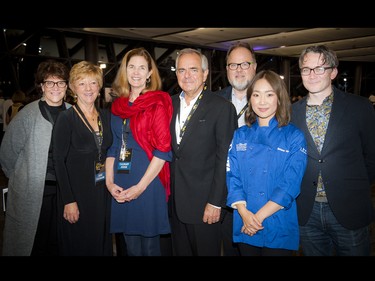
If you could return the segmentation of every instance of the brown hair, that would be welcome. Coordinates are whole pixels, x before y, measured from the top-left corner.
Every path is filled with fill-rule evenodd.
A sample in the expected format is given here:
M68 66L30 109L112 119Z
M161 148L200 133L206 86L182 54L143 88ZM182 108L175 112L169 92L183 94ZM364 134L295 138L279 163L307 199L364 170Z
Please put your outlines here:
M226 62L228 62L228 58L230 55L232 51L238 48L244 48L250 51L251 54L253 58L253 61L255 64L256 60L255 53L251 46L247 42L243 42L239 41L239 42L233 44L228 50L226 56Z
M313 46L310 46L304 49L301 53L299 57L299 67L301 68L305 59L305 56L309 53L314 53L319 54L321 55L323 64L327 64L331 67L336 68L339 66L339 61L335 52L331 49L324 45L317 45Z
M147 50L142 47L136 48L131 50L126 53L122 60L120 67L112 84L112 88L114 92L117 96L121 96L128 97L130 94L130 85L127 76L127 67L130 59L134 56L139 56L144 57L147 63L149 71L153 70L152 71L149 82L148 80L145 88L142 92L161 90L162 86L162 83L157 66L155 62L150 54Z
M47 60L45 61L40 63L38 66L35 76L35 85L36 89L39 94L42 94L41 84L48 78L51 77L55 77L67 82L68 82L69 78L69 68L62 63L54 60Z
M255 83L261 79L265 79L269 83L276 94L278 99L278 104L276 112L275 117L279 124L278 125L279 127L287 125L290 121L291 117L291 103L290 99L284 80L280 78L278 74L271 70L262 70L255 75L247 91L248 107L246 111L245 117L245 121L248 126L251 126L256 120L257 116L253 110L251 105L250 98L253 92Z

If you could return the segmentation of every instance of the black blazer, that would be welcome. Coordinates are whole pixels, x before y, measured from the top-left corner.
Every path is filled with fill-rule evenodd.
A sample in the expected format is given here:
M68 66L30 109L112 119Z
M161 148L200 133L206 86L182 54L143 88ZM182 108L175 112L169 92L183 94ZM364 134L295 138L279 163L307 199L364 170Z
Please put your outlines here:
M232 100L232 86L228 86L224 88L215 92L217 94L220 96L221 96L225 98L230 101Z
M226 207L226 201L227 192L226 181L226 165L228 149L232 139L234 131L237 127L236 109L231 102L209 91L204 91L202 99L199 105L189 121L179 147L178 148L175 128L176 122L176 117L180 111L180 101L179 94L172 96L172 99L174 111L171 123L171 127L173 158L171 165L171 193L173 202L178 217L183 223L196 224L203 223L202 220L206 204L210 203L216 206Z
M371 184L375 179L375 112L368 100L363 97L343 92L333 86L334 96L333 105L322 151L319 153L306 125L306 109L307 97L293 104L292 113L292 122L304 132L308 147L308 162L306 170L301 186L301 192L297 200L299 224L304 226L310 217L316 193L316 185L319 171L321 169L328 200L331 208L339 223L349 229L357 229L370 224L373 219L373 206L371 198Z

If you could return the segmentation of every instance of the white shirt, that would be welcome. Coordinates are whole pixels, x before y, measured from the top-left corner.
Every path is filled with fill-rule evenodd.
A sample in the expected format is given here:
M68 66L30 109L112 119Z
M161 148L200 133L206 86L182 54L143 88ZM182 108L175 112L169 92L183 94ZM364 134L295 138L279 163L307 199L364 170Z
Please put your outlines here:
M188 106L185 100L185 93L181 91L180 98L180 111L178 115L177 115L175 127L176 134L177 144L180 144L181 140L180 134L181 130L182 129L189 114L200 94L198 94L195 98L191 100L189 105Z
M234 93L234 91L232 88L232 102L236 109L237 115L239 114L239 113L248 102L247 99L247 98L245 95L241 100L236 97ZM243 113L238 120L238 127L245 125L245 112L243 112Z

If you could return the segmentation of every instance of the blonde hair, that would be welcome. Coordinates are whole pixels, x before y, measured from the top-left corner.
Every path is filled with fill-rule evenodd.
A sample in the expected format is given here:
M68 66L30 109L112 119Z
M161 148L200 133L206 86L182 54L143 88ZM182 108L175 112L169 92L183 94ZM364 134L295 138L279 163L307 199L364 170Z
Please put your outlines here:
M88 76L92 77L96 80L97 80L100 90L101 89L103 85L103 73L102 69L98 66L90 62L86 61L82 61L72 66L70 72L69 83L70 87L75 82Z

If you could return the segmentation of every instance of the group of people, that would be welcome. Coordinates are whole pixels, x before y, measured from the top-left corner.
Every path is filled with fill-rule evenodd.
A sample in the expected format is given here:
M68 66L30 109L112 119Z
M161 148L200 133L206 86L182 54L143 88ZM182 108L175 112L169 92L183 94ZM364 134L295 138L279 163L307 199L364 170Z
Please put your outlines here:
M335 53L323 45L307 47L300 55L299 64L302 81L309 94L292 105L284 80L273 70L258 70L255 54L250 45L239 42L228 50L226 61L227 76L230 86L218 92L212 92L205 86L209 71L208 58L197 49L187 48L179 51L175 64L176 74L181 93L171 96L162 89L162 81L154 59L145 48L135 48L125 54L112 85L115 97L110 110L100 108L97 102L103 83L103 73L99 67L87 61L78 62L69 70L61 62L47 61L39 64L35 82L43 97L27 105L10 123L0 148L0 165L9 179L7 208L4 231L3 255L112 256L112 233L123 234L128 256L158 256L162 255L161 236L171 234L172 256L291 256L301 248L303 255L371 255L370 226L374 218L370 187L375 182L375 111L367 99L340 91L332 84L338 73L338 60ZM77 98L73 106L63 100L69 87Z
M1 143L3 135L6 130L7 126L14 117L24 106L27 102L25 93L21 90L15 90L11 97L9 99L9 97L5 99L4 94L2 90L0 90L0 143Z

